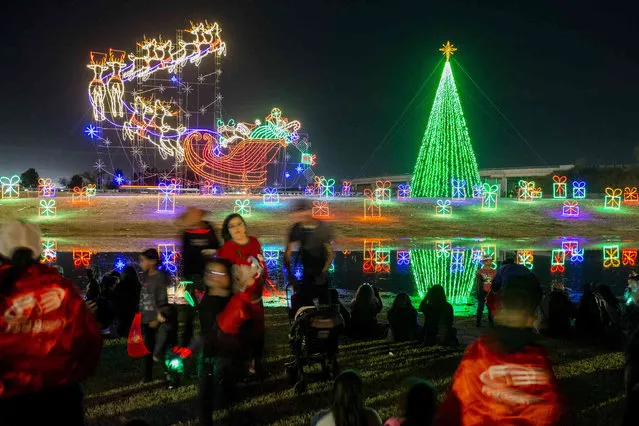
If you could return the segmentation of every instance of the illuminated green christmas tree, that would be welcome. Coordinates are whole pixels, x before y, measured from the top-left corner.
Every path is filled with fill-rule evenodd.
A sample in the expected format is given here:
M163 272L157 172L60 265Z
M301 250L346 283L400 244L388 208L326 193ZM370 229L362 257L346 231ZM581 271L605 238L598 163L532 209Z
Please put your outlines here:
M466 184L466 194L472 193L473 185L478 185L480 181L477 163L473 150L453 76L451 66L449 61L450 57L456 49L449 42L440 49L446 57L446 61L435 98L414 170L411 186L413 197L422 197L450 198L452 194L451 183L452 179L464 180Z

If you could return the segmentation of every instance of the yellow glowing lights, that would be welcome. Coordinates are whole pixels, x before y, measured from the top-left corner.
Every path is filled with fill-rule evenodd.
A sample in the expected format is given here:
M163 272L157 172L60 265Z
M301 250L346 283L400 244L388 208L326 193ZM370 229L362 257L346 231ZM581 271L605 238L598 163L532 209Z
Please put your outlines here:
M438 50L441 51L446 57L446 61L449 61L450 57L451 56L452 56L457 49L449 42L451 41L447 41L447 43L442 45L442 47Z

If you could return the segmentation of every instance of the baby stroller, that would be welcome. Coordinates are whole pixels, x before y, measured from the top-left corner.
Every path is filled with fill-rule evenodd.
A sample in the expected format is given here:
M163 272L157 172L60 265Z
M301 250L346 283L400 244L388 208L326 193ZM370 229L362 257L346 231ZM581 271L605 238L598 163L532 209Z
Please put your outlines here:
M299 309L295 316L295 320L289 336L292 353L295 358L292 362L286 364L286 371L289 381L295 384L295 391L299 393L304 391L306 387L304 371L304 366L320 363L325 379L335 378L339 372L339 368L337 360L339 334L344 325L344 321L339 312L339 305L331 306L306 306Z

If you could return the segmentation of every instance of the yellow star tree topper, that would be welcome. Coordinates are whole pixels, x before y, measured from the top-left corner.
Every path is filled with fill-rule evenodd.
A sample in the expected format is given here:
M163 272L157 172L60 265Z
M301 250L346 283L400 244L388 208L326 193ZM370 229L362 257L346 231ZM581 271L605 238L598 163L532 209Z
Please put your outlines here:
M439 50L440 52L441 50L446 57L446 60L449 61L450 56L454 54L455 51L457 51L457 48L453 47L455 46L450 43L450 41L447 41L447 43L442 45L442 46Z

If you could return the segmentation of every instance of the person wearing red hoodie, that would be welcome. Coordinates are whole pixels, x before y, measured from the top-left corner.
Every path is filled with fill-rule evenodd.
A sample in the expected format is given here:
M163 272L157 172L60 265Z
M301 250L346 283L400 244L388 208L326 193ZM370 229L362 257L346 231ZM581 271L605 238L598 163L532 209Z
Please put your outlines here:
M94 374L99 360L102 344L100 330L93 316L78 293L72 282L62 277L56 269L41 264L36 260L40 253L40 231L37 225L14 221L5 225L0 231L0 254L10 261L0 267L0 422L2 426L36 424L84 425L83 395L78 384Z
M451 388L437 414L436 425L496 425L507 424L547 426L565 424L564 409L550 360L544 348L538 345L531 329L542 293L540 283L533 274L513 277L501 292L500 307L495 313L496 327L469 345L454 376Z
M265 281L269 278L260 243L256 238L247 234L247 225L240 214L231 214L225 218L222 227L222 236L225 242L217 252L217 256L228 260L233 264L232 271L234 288L242 288L241 292L234 291L234 295L224 310L218 315L217 320L220 330L230 335L238 335L240 327L245 320L251 320L251 352L256 376L261 378L264 373L263 366L264 340L265 336L264 311L262 298Z

